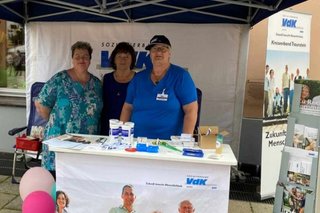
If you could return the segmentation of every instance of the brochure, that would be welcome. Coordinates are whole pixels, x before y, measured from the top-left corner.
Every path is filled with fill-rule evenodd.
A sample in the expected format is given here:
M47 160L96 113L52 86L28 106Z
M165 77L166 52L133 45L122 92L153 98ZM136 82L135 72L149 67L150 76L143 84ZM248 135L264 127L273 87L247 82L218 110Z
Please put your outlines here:
M300 212L304 212L305 205L306 201L306 195L307 193L311 193L311 191L307 190L302 187L296 186L290 184L286 184L280 183L278 184L283 187L283 197L282 199L283 203L281 212L294 212L298 213Z
M293 147L307 150L312 151L317 151L318 141L318 129L310 127L300 124L295 124L294 128L293 143Z
M300 80L296 82L302 85L301 89L300 102L299 106L300 112L300 113L313 115L320 116L320 81L304 80Z

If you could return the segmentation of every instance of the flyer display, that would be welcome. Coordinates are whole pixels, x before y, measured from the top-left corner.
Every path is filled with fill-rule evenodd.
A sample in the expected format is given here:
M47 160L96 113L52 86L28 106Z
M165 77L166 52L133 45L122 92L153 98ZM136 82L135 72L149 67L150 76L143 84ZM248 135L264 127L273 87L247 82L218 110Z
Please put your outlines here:
M319 81L301 80L296 82L295 87L296 92L293 98L292 112L288 118L288 125L287 134L285 142L285 146L282 152L281 165L278 183L276 189L276 196L274 206L274 212L281 212L285 213L290 212L315 212L315 202L317 195L316 191L318 183L318 156L319 138L320 122L319 117L313 115L318 115L315 108L313 106L317 103L310 100L314 97L317 97L320 86ZM310 88L312 88L314 93L311 92Z

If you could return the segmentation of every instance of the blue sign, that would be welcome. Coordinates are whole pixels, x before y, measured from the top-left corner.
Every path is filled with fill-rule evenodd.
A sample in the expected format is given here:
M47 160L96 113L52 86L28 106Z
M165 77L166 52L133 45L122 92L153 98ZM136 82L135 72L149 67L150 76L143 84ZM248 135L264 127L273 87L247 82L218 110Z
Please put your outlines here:
M297 20L295 19L291 19L283 18L282 21L282 25L283 27L296 28L296 26Z
M135 68L140 69L144 68L148 68L152 67L152 64L149 55L147 51L138 51L140 52L135 52L136 54L136 63ZM101 63L100 63L102 68L106 68L111 67L110 62L109 51L101 51Z

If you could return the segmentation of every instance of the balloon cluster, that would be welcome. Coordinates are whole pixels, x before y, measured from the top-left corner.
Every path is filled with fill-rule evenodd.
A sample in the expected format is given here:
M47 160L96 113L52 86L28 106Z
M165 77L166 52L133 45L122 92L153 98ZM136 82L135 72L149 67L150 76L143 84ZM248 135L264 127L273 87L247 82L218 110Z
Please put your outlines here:
M41 167L33 167L26 171L22 177L20 182L19 191L23 202L22 207L22 213L54 213L55 211L56 188L55 181L53 177L50 172L45 169Z

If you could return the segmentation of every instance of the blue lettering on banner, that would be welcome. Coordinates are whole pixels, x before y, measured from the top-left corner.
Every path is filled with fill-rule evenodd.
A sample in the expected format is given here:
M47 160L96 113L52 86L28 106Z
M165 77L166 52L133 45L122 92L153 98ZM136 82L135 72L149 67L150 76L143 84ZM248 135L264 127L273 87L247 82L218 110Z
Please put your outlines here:
M106 68L106 67L110 67L109 59L109 55L108 51L101 51L101 67Z
M136 54L136 63L135 68L140 69L145 68L143 67L149 68L152 66L150 58L148 52L144 51L139 51L141 52L135 52ZM106 68L111 67L110 62L109 52L107 51L101 51L101 61L100 63L102 68Z
M283 18L282 21L282 25L283 27L296 28L296 26L297 20L293 19L291 19Z
M150 68L151 66L151 61L149 55L146 51L139 51L141 52L137 52L136 57L137 55L136 59L137 57L136 64L136 68L140 69L144 67L144 64L146 68Z
M188 185L206 185L206 183L207 179L199 179L191 178L187 178L186 183Z

